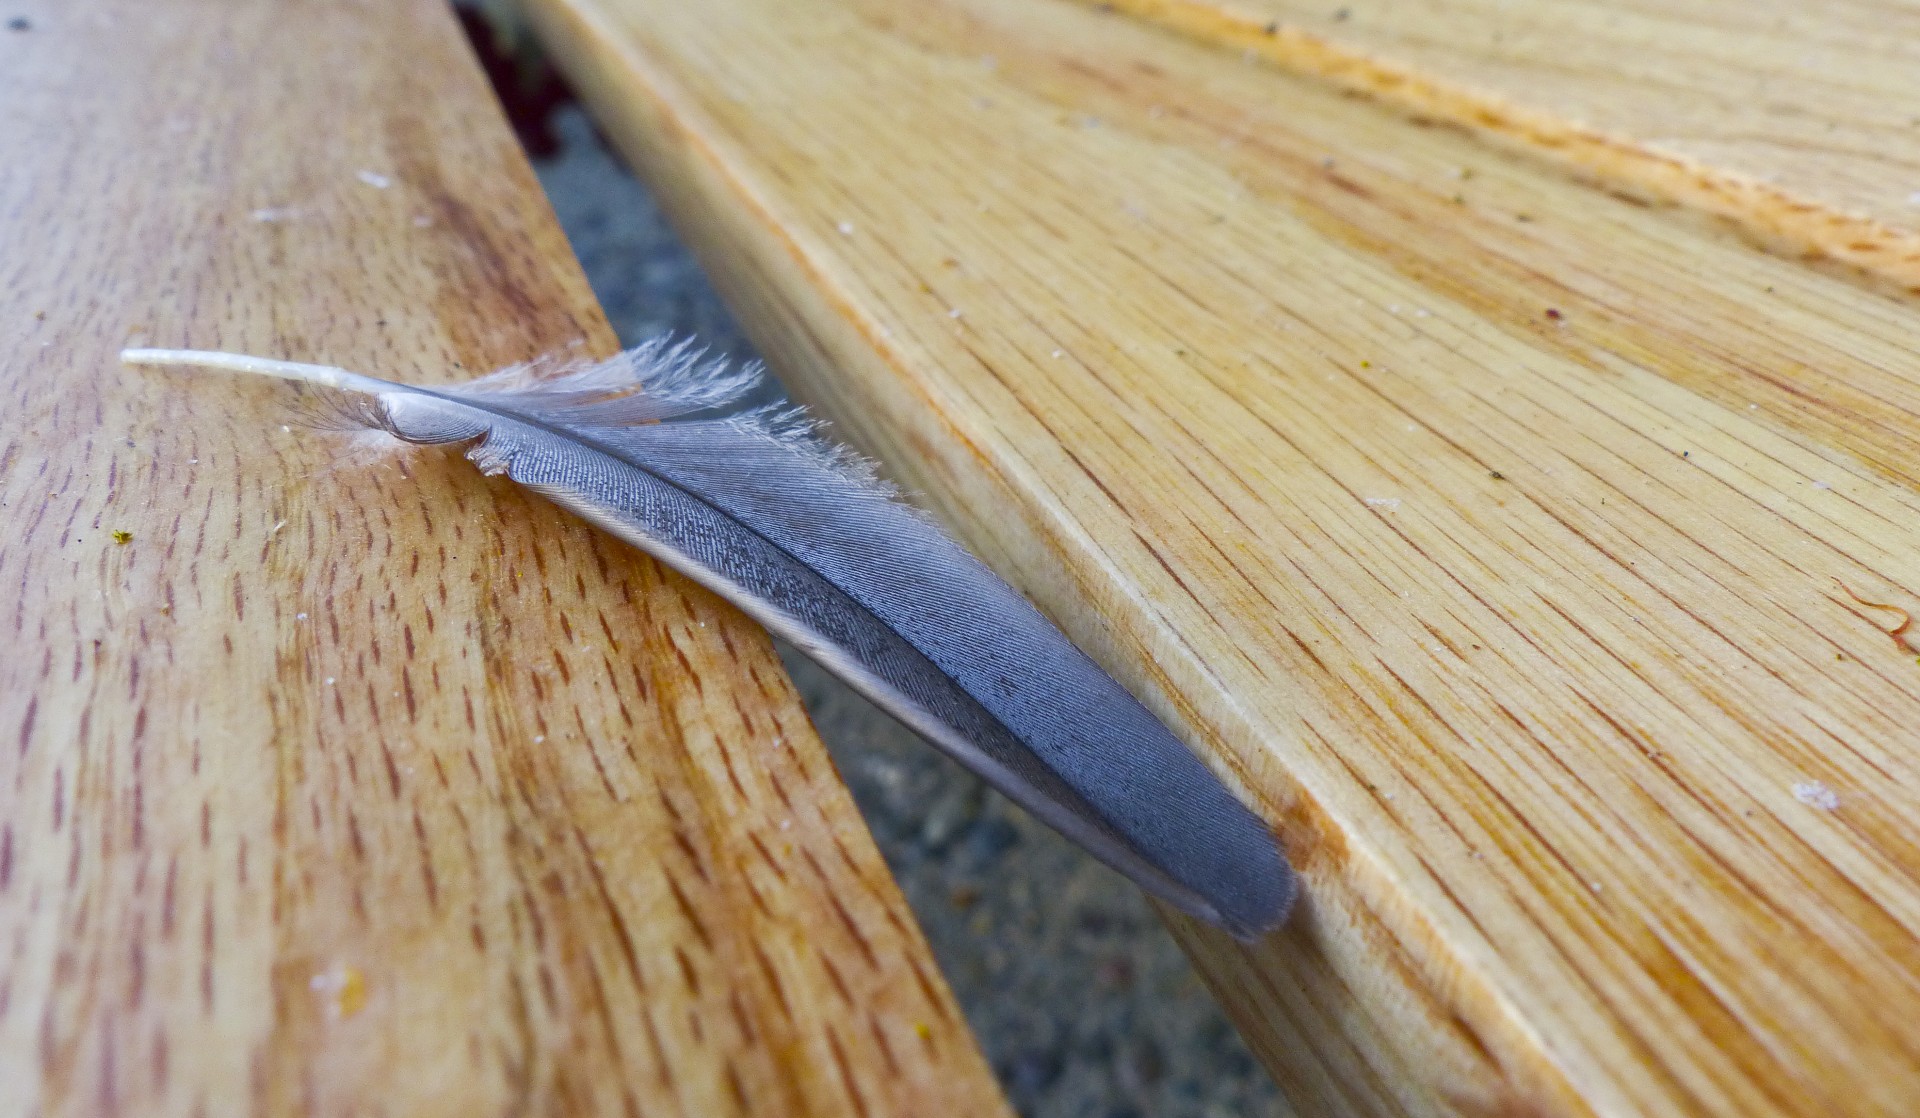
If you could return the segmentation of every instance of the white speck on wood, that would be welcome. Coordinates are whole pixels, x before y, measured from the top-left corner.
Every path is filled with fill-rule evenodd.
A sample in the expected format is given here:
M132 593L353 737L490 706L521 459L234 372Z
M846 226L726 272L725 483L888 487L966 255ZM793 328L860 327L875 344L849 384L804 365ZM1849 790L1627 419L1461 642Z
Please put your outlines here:
M356 176L360 182L376 189L384 190L392 186L392 181L389 177L370 170L363 169L357 172Z
M1796 782L1792 787L1792 793L1799 802L1808 806L1827 811L1836 811L1840 805L1840 799L1835 791L1820 781L1812 781Z

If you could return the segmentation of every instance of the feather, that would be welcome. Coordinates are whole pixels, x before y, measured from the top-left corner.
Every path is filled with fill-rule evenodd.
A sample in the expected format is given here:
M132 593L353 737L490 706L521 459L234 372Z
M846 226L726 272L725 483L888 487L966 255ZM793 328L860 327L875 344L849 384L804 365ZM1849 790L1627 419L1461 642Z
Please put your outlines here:
M199 366L270 375L357 394L358 418L412 444L461 444L479 468L536 490L724 596L1018 803L1163 900L1249 939L1280 924L1296 892L1292 873L1271 831L1147 710L1020 595L880 481L864 461L828 442L794 408L741 408L760 371L707 360L689 345L659 340L600 363L561 367L520 366L453 387L402 385L329 367L192 351L128 350L127 364Z

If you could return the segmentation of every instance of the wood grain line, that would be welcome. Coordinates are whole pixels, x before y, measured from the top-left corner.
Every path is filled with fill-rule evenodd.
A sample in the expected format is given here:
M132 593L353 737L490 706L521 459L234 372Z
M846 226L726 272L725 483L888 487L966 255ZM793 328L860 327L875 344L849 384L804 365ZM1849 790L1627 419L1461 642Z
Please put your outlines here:
M1283 18L1213 0L1075 0L1103 10L1125 14L1226 49L1235 50L1369 98L1418 118L1455 126L1564 166L1610 189L1665 204L1684 206L1733 222L1770 249L1791 256L1820 256L1841 262L1910 292L1920 292L1920 232L1783 188L1728 167L1669 151L1640 137L1604 130L1399 60L1352 47Z

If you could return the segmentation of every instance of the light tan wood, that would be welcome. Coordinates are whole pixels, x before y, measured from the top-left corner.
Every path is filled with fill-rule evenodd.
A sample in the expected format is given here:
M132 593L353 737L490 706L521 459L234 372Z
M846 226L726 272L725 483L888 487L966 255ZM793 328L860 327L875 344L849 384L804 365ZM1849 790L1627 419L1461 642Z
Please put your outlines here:
M1611 189L1716 215L1776 250L1842 261L1909 291L1920 291L1920 89L1912 79L1920 60L1920 8L1881 0L1837 0L1811 5L1782 0L1531 0L1519 6L1500 0L1363 0L1354 4L1313 0L1082 0L1104 10L1138 17L1372 98L1421 119L1461 127L1575 170Z
M606 352L613 338L447 10L441 3L89 3L31 5L29 30L0 33L0 513L0 633L0 1115L996 1114L1005 1108L939 974L762 633L713 597L451 454L394 451L309 425L284 388L207 374L129 371L114 356L125 343L209 346L336 362L407 379L445 379L574 345Z
M1584 186L1543 165L1142 24L1071 4L1030 0L540 0L536 20L578 85L647 175L776 366L1184 733L1280 826L1308 888L1290 929L1251 950L1178 920L1175 927L1302 1113L1336 1115L1909 1115L1920 1109L1919 648L1889 635L1899 615L1849 597L1920 610L1920 373L1914 304L1753 248L1725 230Z

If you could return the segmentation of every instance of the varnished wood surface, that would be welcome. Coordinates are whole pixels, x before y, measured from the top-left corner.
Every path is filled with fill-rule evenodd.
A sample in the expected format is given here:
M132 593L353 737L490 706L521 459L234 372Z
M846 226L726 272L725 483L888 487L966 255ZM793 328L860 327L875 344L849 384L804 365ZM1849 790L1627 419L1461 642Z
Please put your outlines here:
M1838 261L1910 292L1920 291L1920 89L1912 78L1920 64L1920 10L1897 0L1832 0L1814 5L1778 0L1375 0L1330 4L1304 0L1087 0L1110 12L1141 18L1362 96L1423 120L1464 129L1585 176L1608 189L1713 215L1776 251Z
M660 0L540 0L543 34L659 192L779 371L874 453L1184 733L1279 826L1308 883L1305 906L1289 930L1250 950L1184 922L1176 928L1303 1114L1908 1116L1920 1107L1919 652L1899 611L1920 609L1917 307L1871 283L1756 250L1743 232L1596 188L1539 159L1097 7L1028 0L725 0L693 8Z
M996 1114L1004 1105L922 941L761 632L711 596L449 453L394 450L311 424L284 388L207 374L131 372L114 359L123 344L193 345L340 363L403 379L444 380L570 346L606 352L612 336L447 10L434 3L90 2L17 6L27 28L0 35L0 632L0 1115Z

